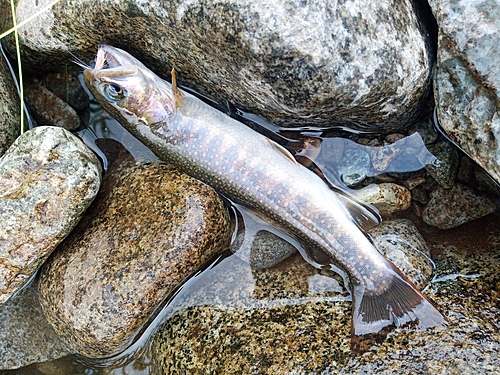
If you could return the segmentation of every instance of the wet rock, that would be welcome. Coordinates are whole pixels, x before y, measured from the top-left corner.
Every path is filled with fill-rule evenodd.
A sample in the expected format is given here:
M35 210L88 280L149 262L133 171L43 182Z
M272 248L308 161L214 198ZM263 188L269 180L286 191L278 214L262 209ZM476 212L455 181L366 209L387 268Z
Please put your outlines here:
M19 134L21 125L20 114L21 108L19 96L8 65L2 54L1 44L0 46L0 156L4 154L14 141Z
M420 289L424 288L430 280L434 270L434 265L430 257L430 252L424 239L414 224L408 219L383 220L380 225L369 231L371 237L376 248L389 260L396 264L401 271L412 280L413 283Z
M393 183L383 183L379 184L372 184L355 192L355 196L364 202L373 204L380 212L384 216L390 215L397 212L404 211L410 207L411 201L411 193L407 188Z
M49 124L62 127L69 130L75 130L79 128L81 124L80 118L74 109L52 92L38 82L34 82L26 87L26 101L36 122L39 124Z
M496 210L496 205L489 199L485 196L480 194L465 186L458 183L450 189L438 188L431 193L430 199L422 214L422 217L425 223L443 229L449 229L461 225L489 214Z
M397 157L402 151L401 147L397 144L389 144L389 143L381 147L370 147L370 155L372 163L374 170L379 171L385 171L389 166L393 159Z
M55 127L38 127L24 133L17 139L0 160L0 232L0 303L4 302L28 281L59 243L63 240L79 221L83 213L93 200L98 191L101 179L101 166L95 155L75 136L63 129Z
M417 18L413 1L401 0L396 8L389 0L375 2L355 1L328 2L317 0L306 4L298 0L281 4L266 0L239 2L228 0L216 2L179 0L167 2L122 1L106 2L88 0L76 2L62 2L20 29L24 63L34 69L62 67L72 59L69 51L83 59L92 59L98 43L104 42L125 48L166 77L174 63L182 79L187 86L214 97L233 100L238 106L267 118L277 125L290 126L318 125L330 126L334 123L376 131L388 131L406 126L417 116L422 101L429 91L432 56L426 34ZM36 13L47 1L20 0L17 4L17 14L19 22Z
M497 281L500 274L498 228L496 223L496 237L490 239L488 247L475 248L477 253L468 253L463 246L463 241L455 241L441 249L442 255L436 260L438 276L426 292L448 319L447 329L422 332L409 328L394 330L383 343L375 345L362 356L352 353L349 347L351 304L340 297L347 295L335 288L342 284L331 274L317 270L293 256L274 268L265 270L251 270L234 257L226 259L201 275L184 293L180 293L166 311L165 322L154 337L152 344L152 374L213 373L248 373L403 374L428 373L444 375L448 373L486 375L500 367L500 342L498 336L498 309L496 296L500 293L500 285Z
M344 184L350 187L354 187L363 181L369 173L371 169L371 163L369 154L365 151L359 148L346 151L338 166L338 172Z
M500 6L495 2L480 2L465 0L458 3L447 0L430 0L430 4L439 26L437 71L435 77L435 98L439 123L448 135L467 153L500 183L500 125L499 106L500 78Z
M80 112L87 110L90 102L88 94L85 91L78 77L81 72L73 69L66 69L66 71L62 73L51 73L43 76L40 80L41 84L56 95L56 96L69 104L75 111Z
M269 268L283 261L297 251L294 246L275 234L265 230L260 230L255 233L247 233L244 229L238 232L235 240L231 245L231 250L243 259L247 260L252 267L257 268Z
M425 168L428 174L433 177L440 186L446 189L451 188L454 184L458 169L459 163L458 153L454 146L448 142L439 142L429 147L429 151L436 157L433 162L426 165Z
M416 122L409 126L408 130L408 134L411 135L415 133L419 134L425 145L429 145L435 142L438 138L438 134L434 124L430 118L423 121Z
M77 352L91 358L109 357L122 351L132 342L160 305L175 289L200 268L223 247L230 233L228 212L217 193L204 184L163 163L136 164L129 154L120 153L121 157L110 166L103 182L103 186L94 203L70 237L61 245L42 269L39 286L40 302L49 322L68 345ZM117 148L112 143L109 149Z
M62 357L69 354L68 348L63 344L47 322L38 303L38 299L36 291L36 285L30 285L6 303L0 306L0 370L14 369L28 365L32 363L42 362Z

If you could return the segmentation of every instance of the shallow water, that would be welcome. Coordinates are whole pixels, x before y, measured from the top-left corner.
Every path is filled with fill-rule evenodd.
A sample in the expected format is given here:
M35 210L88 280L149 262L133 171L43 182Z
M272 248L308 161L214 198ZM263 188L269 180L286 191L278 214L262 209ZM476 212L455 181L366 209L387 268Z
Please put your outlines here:
M246 309L259 308L272 308L283 305L299 305L316 301L349 301L351 297L343 285L343 276L314 274L303 280L309 292L307 296L284 293L273 298L258 298L256 272L245 260L245 252L249 249L241 249L236 255L227 250L181 286L131 347L119 356L105 360L93 360L74 355L48 363L32 365L20 370L1 372L7 374L46 374L53 373L76 374L148 374L150 370L150 354L149 339L161 323L182 309L190 306L215 304L225 310L231 306L242 306ZM368 146L354 141L364 142L373 136L346 132L344 128L325 131L306 129L300 131L278 130L261 120L237 110L226 103L221 104L211 103L261 132L303 158L302 162L308 163L310 168L323 175L326 183L330 183L332 187L348 194L371 183L381 181L402 181L421 170L428 163L433 163L436 158L428 151L420 134L416 133L399 139L390 145L382 147ZM156 156L127 132L120 124L100 109L95 101L92 105L91 125L78 133L82 138L102 158L105 169L107 165L106 156L94 145L94 140L100 138L112 138L123 144L138 161L157 160ZM348 186L343 182L347 179L339 167L339 157L348 152L372 153L376 150L382 153L392 153L391 161L386 169L380 170L370 167L366 169L366 178L354 186ZM244 219L250 214L238 206L233 206L233 212L241 212L232 216L242 218L244 225L256 232L260 229L271 231L291 242L303 255L308 256L299 244L279 231L263 223ZM449 233L427 227L426 239L435 244L442 243L463 232L463 228ZM224 289L216 281L218 276L237 268L239 275L238 284L231 283L230 273ZM205 290L204 297L193 302L191 295L200 294L200 290ZM276 267L289 267L289 261ZM419 220L411 213L403 215ZM378 137L380 145L384 137ZM320 143L320 152L315 148Z

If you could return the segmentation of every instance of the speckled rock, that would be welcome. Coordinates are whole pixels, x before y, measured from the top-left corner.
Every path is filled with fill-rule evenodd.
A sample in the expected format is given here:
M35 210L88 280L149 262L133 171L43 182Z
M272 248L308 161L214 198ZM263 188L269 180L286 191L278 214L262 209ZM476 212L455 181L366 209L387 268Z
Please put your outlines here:
M428 174L433 177L440 186L446 189L450 188L454 185L459 165L459 159L457 150L450 142L439 142L430 146L429 150L436 158L433 162L426 165L425 168Z
M355 0L334 2L315 0L307 3L297 0L284 4L269 0L236 1L226 0L217 2L180 0L164 2L86 0L77 2L61 2L20 30L24 64L33 68L64 66L71 58L69 51L83 59L91 59L99 42L123 47L166 77L174 63L183 83L203 93L210 93L213 97L234 100L237 105L272 120L277 125L295 126L313 125L330 126L335 122L377 131L404 127L416 116L423 98L428 94L432 61L426 33L417 17L414 4L411 0L370 2ZM18 21L23 21L50 1L20 0L17 4Z
M21 108L19 99L19 95L14 82L8 65L2 54L1 45L0 46L0 156L4 154L19 134L21 125L20 118L20 114Z
M239 231L234 242L231 245L231 250L241 258L249 262L250 265L255 268L269 268L279 263L290 256L298 250L295 247L280 237L273 233L265 230L260 230L255 233L249 233L244 230Z
M461 184L457 183L454 187L450 189L438 188L432 192L428 203L422 213L422 219L428 224L443 229L449 229L463 224L489 214L496 210L496 205L491 200L477 192Z
M74 109L70 107L67 103L55 95L54 93L38 82L26 86L26 101L31 110L34 118L38 124L49 124L62 127L69 130L75 130L79 128L81 124L80 118Z
M371 237L376 248L389 260L396 264L401 271L412 280L415 285L421 289L425 287L430 280L434 270L434 265L430 257L430 252L424 239L414 224L408 219L383 220L380 225L369 231Z
M75 136L60 127L36 127L26 132L16 140L0 160L0 247L0 303L4 302L28 281L55 248L75 226L96 195L101 181L101 166L95 155Z
M187 290L180 293L166 311L165 322L153 338L151 374L217 373L232 374L246 373L275 374L297 373L336 374L463 374L484 375L494 373L500 367L500 337L498 333L498 314L497 297L500 292L499 230L498 219L487 228L489 240L476 227L470 228L465 237L475 233L483 240L471 240L472 247L468 249L463 237L455 234L443 243L437 265L437 276L426 292L448 319L448 329L417 332L410 328L395 330L380 344L375 345L362 356L351 353L349 346L351 303L342 299L343 293L334 275L314 269L300 260L299 256L293 256L274 268L266 270L252 270L236 257L227 258L202 274Z
M371 171L371 163L369 154L361 148L354 148L346 151L338 166L338 174L345 185L349 187L353 187L362 182Z
M136 164L130 155L120 151L120 156L110 167L103 181L103 186L95 201L70 238L63 242L42 269L39 286L40 302L49 322L68 345L77 352L91 358L109 357L122 351L130 344L161 303L182 283L221 250L228 238L230 231L228 212L218 194L209 187L163 163Z
M14 297L0 307L0 370L14 369L34 363L56 359L71 354L55 333L47 322L38 303L38 299L36 289L36 285L30 285Z
M480 165L485 169L500 183L500 118L499 114L500 106L500 5L495 1L485 1L463 0L459 1L443 0L429 0L430 4L439 26L437 71L435 77L435 98L439 123L452 139Z
M404 211L410 207L411 203L411 193L407 188L393 183L382 183L380 184L372 184L364 188L355 191L355 196L364 202L373 204L380 212L384 216L390 215L400 211Z

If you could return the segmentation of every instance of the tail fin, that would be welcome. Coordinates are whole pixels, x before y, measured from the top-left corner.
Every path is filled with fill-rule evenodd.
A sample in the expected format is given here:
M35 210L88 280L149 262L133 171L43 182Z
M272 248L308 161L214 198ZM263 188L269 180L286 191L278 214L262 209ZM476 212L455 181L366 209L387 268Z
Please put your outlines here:
M390 263L393 270L392 280L387 288L382 293L375 293L360 286L353 286L353 309L351 333L351 349L356 352L363 352L369 349L374 343L383 341L391 329L414 324L420 330L425 330L429 328L446 326L445 319L432 303L394 266Z

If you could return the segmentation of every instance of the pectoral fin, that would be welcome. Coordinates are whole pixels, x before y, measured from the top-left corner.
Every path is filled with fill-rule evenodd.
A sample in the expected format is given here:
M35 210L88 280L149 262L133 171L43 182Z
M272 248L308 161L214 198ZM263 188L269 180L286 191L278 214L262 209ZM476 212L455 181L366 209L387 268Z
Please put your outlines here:
M292 154L285 148L277 143L268 138L266 138L269 143L278 151L286 157L293 163L296 165L300 165L296 160Z
M181 107L184 103L184 95L179 89L177 86L176 77L176 72L175 67L172 67L171 75L172 79L172 90L175 102L175 107L177 108Z
M338 197L344 205L351 216L354 222L361 230L366 232L372 229L378 225L381 221L381 217L376 208L371 205L364 203L359 202L353 198L343 193L338 193Z

